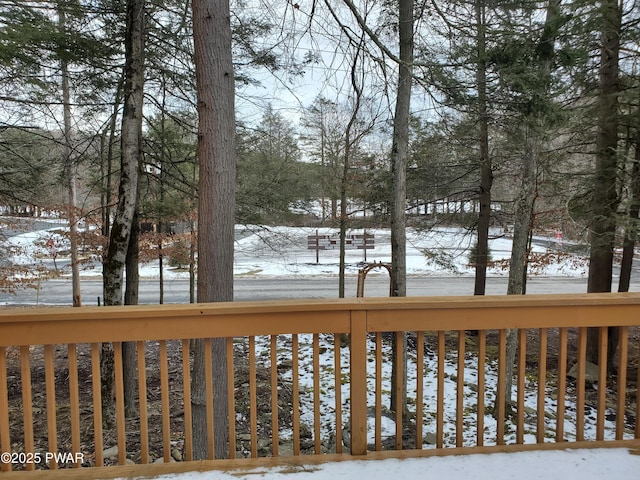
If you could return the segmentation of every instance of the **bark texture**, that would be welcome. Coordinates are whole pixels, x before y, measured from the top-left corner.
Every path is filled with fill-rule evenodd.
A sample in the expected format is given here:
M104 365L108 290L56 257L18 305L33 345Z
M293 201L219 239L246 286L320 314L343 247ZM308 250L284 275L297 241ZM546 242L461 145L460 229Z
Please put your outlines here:
M591 245L588 281L588 292L611 292L612 284L614 243L616 226L615 216L618 203L617 189L618 167L617 149L618 139L618 97L620 89L619 80L619 60L621 15L617 0L604 0L601 6L602 31L601 36L602 46L599 72L598 113L596 140L596 161L593 188L592 221L590 227L590 237ZM587 360L593 363L598 363L598 343L599 333L598 329L588 329ZM610 329L609 350L615 349L615 330Z
M199 117L197 153L200 167L199 186L198 247L198 273L197 296L199 302L233 301L233 274L236 174L235 151L234 78L232 59L230 15L229 0L192 0L195 67L196 71L197 103ZM207 450L206 399L207 394L204 380L205 340L196 340L194 348L194 370L192 380L194 455L196 459L209 458L225 458L229 455L226 351L224 339L213 339L214 439L214 452Z
M392 253L391 288L392 296L406 297L406 209L407 197L406 174L409 145L410 104L413 73L414 49L414 25L413 0L399 0L399 71L397 95L394 116L392 155L392 167L393 181L392 198L391 243ZM400 409L404 412L407 408L406 394L407 388L406 368L399 369L399 361L406 367L406 333L395 333L394 335L402 335L401 342L393 341L392 364L393 362L391 410L396 412ZM402 371L402 396L398 399L395 393L399 370ZM401 351L398 351L398 342L401 346Z
M125 65L124 98L124 106L121 131L121 165L118 204L110 234L109 244L103 265L104 305L121 305L123 301L124 272L137 203L138 180L141 157L141 147L143 112L145 21L145 0L128 0L126 7ZM114 371L113 350L112 344L103 344L101 359L102 393L103 417L108 426L113 412Z
M476 85L478 93L477 106L477 111L479 126L479 136L478 141L479 155L480 181L478 193L479 207L479 213L477 231L477 241L475 253L475 274L474 295L484 295L486 288L486 273L489 254L488 243L491 214L491 191L493 180L492 162L489 153L487 91L486 38L486 24L484 0L476 0L477 59L476 72Z

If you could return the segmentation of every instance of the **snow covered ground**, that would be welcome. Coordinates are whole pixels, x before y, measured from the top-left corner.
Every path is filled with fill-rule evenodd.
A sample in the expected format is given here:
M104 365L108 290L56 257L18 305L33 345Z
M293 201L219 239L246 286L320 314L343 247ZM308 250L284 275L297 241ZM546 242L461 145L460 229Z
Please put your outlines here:
M553 480L557 479L596 480L604 479L615 480L638 480L640 473L640 456L636 450L635 456L626 449L604 449L582 450L543 451L438 457L420 459L357 461L349 461L306 466L269 468L224 472L196 472L158 477L164 480L252 480L258 478L265 480L319 480L358 479L376 480L429 478L443 480Z
M308 249L308 236L318 235L338 235L335 229L324 228L237 226L235 252L235 276L261 276L288 277L338 274L339 249L320 250L316 263L316 251ZM457 276L475 274L469 259L469 253L476 240L474 235L461 228L438 228L423 232L407 229L407 271L408 275ZM8 243L13 253L8 260L15 264L31 266L34 271L41 267L50 268L68 269L68 258L62 254L68 249L65 238L54 229L33 232L11 237ZM529 271L534 275L584 277L587 273L587 259L562 251L554 239L541 237L533 245L534 260ZM347 273L357 274L360 262L391 262L390 233L388 229L370 229L365 232L374 236L375 248L371 250L346 250ZM509 260L511 249L511 238L500 231L495 231L489 243L491 258L494 264L488 271L489 275L507 275L505 260ZM83 276L101 276L101 265L95 259L84 264ZM141 266L141 277L152 278L158 277L158 262L149 262ZM188 277L188 272L165 267L165 278ZM352 230L347 235L363 234L364 230ZM58 253L55 266L51 255L54 251Z
M408 478L422 477L426 474L435 478L493 480L516 478L520 480L562 478L578 478L585 480L600 478L637 479L640 471L640 456L629 454L625 449L598 449L443 457L439 458L375 461L353 461L302 467L285 467L237 472L208 472L166 476L162 478L181 480L253 479L257 476L268 480L291 477L294 472L296 480L333 480L339 478L389 479L393 476ZM307 249L307 236L312 235L334 235L337 231L326 229L275 227L237 227L235 254L235 276L262 276L289 277L338 274L338 250L322 250L316 263L316 251ZM474 271L469 261L469 251L475 242L475 237L459 228L437 228L426 233L408 229L407 265L408 275L445 276L473 275ZM13 251L10 262L31 267L34 272L39 267L54 269L50 238L58 252L65 252L65 239L54 231L40 231L12 237L10 241ZM560 251L552 238L541 238L532 248L538 259L532 266L531 274L551 276L584 277L588 271L586 259ZM496 265L489 269L489 275L506 275L503 261L510 256L511 242L509 237L494 231L496 238L490 241L491 256ZM391 251L389 230L379 229L366 231L375 236L375 249L366 251L366 261L390 262ZM347 250L347 273L356 273L365 258L364 250ZM305 375L305 359L311 355L302 348L300 381L303 407L311 378ZM332 385L323 385L323 413L333 408ZM142 277L158 277L157 261L141 266ZM98 261L90 261L83 272L84 276L102 275ZM495 366L487 365L487 402L491 402L490 393L496 389L491 385ZM474 382L473 358L465 372L465 382L471 386ZM455 397L444 400L452 410L445 412L445 417L455 418ZM165 278L187 276L187 272L166 268ZM61 253L56 260L56 266L64 271L69 260ZM383 426L383 435L393 435L395 427L392 422ZM573 418L568 416L565 427L568 436L572 435ZM447 384L445 388L446 395L455 395L455 386ZM452 358L446 361L447 368L454 368L456 359ZM465 402L473 402L472 392L465 392ZM495 436L495 432L487 431L487 445ZM590 437L588 417L584 436ZM445 432L445 438L456 440L451 432ZM469 443L475 436L475 430L470 428ZM434 399L425 398L425 404L433 405ZM527 401L535 402L535 395L530 395ZM416 372L409 372L410 384ZM348 398L348 391L342 391L342 398ZM427 366L426 372L435 372L434 368ZM363 234L361 229L348 234ZM535 439L527 438L525 443L533 443ZM432 381L427 375L425 385ZM301 346L312 343L301 341ZM488 418L485 425L492 425ZM555 405L547 406L552 411ZM302 420L307 420L303 411Z

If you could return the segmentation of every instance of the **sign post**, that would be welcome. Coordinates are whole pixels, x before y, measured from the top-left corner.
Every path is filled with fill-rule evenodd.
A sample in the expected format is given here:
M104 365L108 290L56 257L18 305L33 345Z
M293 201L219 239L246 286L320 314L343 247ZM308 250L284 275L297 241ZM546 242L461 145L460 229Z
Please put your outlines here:
M307 236L308 244L308 250L316 250L316 264L319 264L319 250L332 250L338 248L340 244L338 236L326 235L320 235L316 228L316 234ZM373 234L362 234L348 235L345 239L345 249L359 249L364 250L365 258L366 261L366 250L373 249L375 248L375 240Z

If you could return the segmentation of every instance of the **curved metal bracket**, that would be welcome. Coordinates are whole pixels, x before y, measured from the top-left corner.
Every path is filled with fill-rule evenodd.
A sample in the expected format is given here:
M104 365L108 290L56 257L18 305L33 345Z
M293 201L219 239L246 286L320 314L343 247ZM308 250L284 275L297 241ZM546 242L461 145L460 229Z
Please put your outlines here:
M372 269L377 268L386 268L389 274L390 279L390 283L389 296L392 296L391 275L391 263L374 262L365 266L358 271L357 298L364 297L364 284L366 276Z

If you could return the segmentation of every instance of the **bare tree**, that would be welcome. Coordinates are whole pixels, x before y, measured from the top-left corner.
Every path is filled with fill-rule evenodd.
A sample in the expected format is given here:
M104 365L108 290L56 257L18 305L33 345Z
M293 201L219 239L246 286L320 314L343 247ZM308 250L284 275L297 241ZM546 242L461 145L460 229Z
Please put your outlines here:
M145 26L145 0L127 0L126 10L125 63L124 104L121 132L121 165L118 206L110 233L109 244L103 266L104 300L105 305L122 305L123 299L124 271L136 209L139 169L141 158L143 107ZM113 404L113 380L114 376L113 349L112 344L102 344L101 368L104 418L108 421Z
M413 71L414 0L399 0L399 47L398 84L393 124L392 163L392 173L393 177L391 210L391 241L392 255L391 286L392 296L406 297L406 215L407 193L406 176L409 147L409 134L410 106ZM406 368L402 368L402 376L398 377L400 361L406 367L406 333L402 332L401 347L399 352L394 338L393 360L394 372L392 376L395 382L402 381L401 398L392 395L391 411L406 411L407 377ZM397 391L394 384L391 392Z
M234 74L232 60L230 9L228 0L192 0L194 50L197 92L197 104L199 117L197 154L200 166L199 189L198 240L198 278L197 293L199 302L233 301L233 265L235 210L235 184L236 176L235 149ZM227 372L225 339L213 339L214 435L214 452L207 452L207 439L205 369L205 341L200 339L195 342L192 390L194 441L194 455L195 459L228 457L228 427Z
M71 117L72 119L71 104L71 95L69 66L67 61L63 56L60 62L62 79L61 83L62 89L64 144L64 158L67 172L68 190L69 194L68 217L70 236L70 247L72 282L72 298L74 308L82 305L81 297L78 255L78 229L77 206L77 166L73 157ZM58 12L58 24L61 34L65 35L66 25L66 15L64 2L58 2L57 8Z

